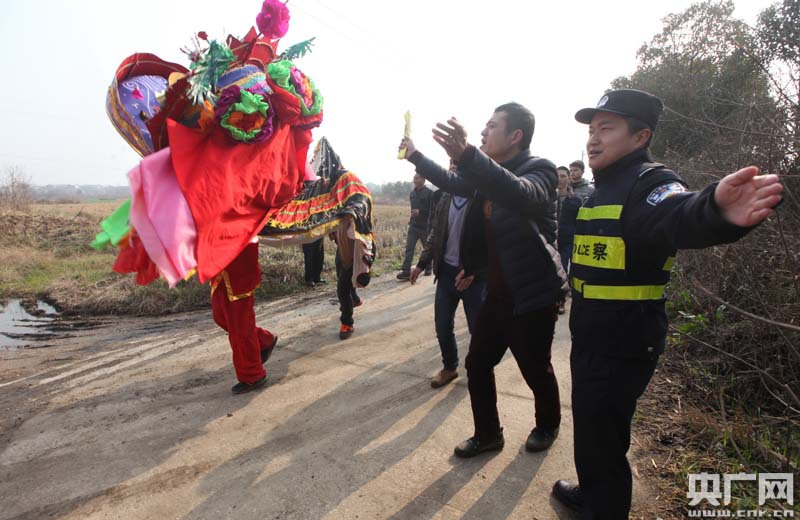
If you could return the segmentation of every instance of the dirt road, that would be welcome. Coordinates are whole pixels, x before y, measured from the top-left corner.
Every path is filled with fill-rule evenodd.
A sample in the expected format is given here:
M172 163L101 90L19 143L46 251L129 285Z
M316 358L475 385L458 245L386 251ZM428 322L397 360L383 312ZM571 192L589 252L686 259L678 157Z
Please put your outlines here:
M560 319L552 355L561 390L563 418L561 435L549 452L533 455L522 448L533 423L533 399L509 353L497 369L498 401L507 444L502 452L465 461L452 457L453 447L473 432L464 369L456 383L439 390L430 389L429 378L440 366L440 356L433 329L433 279L424 277L418 285L399 284L386 275L364 290L365 305L356 310L356 334L346 342L338 339L338 311L331 288L257 306L259 323L281 334L280 346L268 364L269 385L261 392L235 396L228 390L235 381L226 335L211 322L210 311L152 319L103 320L96 328L72 334L53 347L0 352L0 519L63 517L67 518L408 519L432 518L525 519L571 518L548 494L557 478L573 478L567 319ZM456 323L462 364L469 338L461 310Z

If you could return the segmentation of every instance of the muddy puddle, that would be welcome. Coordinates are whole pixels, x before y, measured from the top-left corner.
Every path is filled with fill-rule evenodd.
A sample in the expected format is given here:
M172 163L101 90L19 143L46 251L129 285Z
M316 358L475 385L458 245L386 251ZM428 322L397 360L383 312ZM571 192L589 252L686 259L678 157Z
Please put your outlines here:
M37 301L34 309L27 310L20 300L9 300L0 303L0 349L10 349L26 347L35 342L50 338L53 333L51 329L54 321L58 316L57 309L43 301Z

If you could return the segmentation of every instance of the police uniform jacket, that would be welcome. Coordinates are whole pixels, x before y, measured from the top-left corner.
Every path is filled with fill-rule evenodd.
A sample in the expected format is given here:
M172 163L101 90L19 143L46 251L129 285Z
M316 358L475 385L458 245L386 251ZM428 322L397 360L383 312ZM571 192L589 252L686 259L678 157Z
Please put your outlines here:
M585 202L578 215L570 273L574 296L570 320L574 349L591 349L602 355L651 359L663 352L667 329L664 290L677 249L699 248L736 241L750 230L725 222L714 200L715 183L700 192L689 192L683 180L674 172L659 164L651 163L648 150L639 150L621 159L606 169L593 171L596 190Z

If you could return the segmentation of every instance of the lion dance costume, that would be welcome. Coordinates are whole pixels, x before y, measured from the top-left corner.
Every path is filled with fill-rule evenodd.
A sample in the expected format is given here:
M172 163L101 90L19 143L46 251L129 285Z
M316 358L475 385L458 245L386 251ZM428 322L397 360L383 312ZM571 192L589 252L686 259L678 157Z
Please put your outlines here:
M265 363L277 341L277 335L256 326L253 295L261 280L258 252L259 237L271 246L313 241L337 228L353 239L351 246L363 269L353 275L355 286L364 287L369 281L369 271L375 252L371 221L372 203L368 190L353 173L331 165L332 149L323 137L315 152L316 173L323 177L304 190L303 184L311 170L307 164L312 129L322 124L322 97L313 81L292 63L310 50L313 38L277 53L279 41L288 29L289 11L280 0L265 0L254 27L241 39L229 35L224 43L209 39L205 32L198 33L191 48L183 49L190 59L189 68L162 60L153 54L137 53L122 61L107 94L106 109L114 127L143 158L128 174L132 197L100 224L102 231L92 244L97 250L112 244L120 249L113 269L120 273L135 273L137 283L146 285L161 277L172 287L194 275L211 285L214 321L228 333L238 384L232 388L236 394L259 387L266 381Z

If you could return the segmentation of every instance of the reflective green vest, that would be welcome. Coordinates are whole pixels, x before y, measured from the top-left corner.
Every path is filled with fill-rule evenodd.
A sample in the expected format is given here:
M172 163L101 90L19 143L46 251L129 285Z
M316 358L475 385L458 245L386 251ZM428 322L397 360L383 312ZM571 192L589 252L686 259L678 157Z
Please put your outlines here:
M576 226L570 272L572 288L586 299L626 301L659 300L664 299L664 292L674 260L675 250L654 260L650 254L646 263L638 259L635 248L645 246L627 243L623 237L622 221L626 202L637 182L644 178L650 183L665 179L681 181L677 175L658 164L646 164L640 175L627 178L611 179L600 187L586 201L579 211Z

